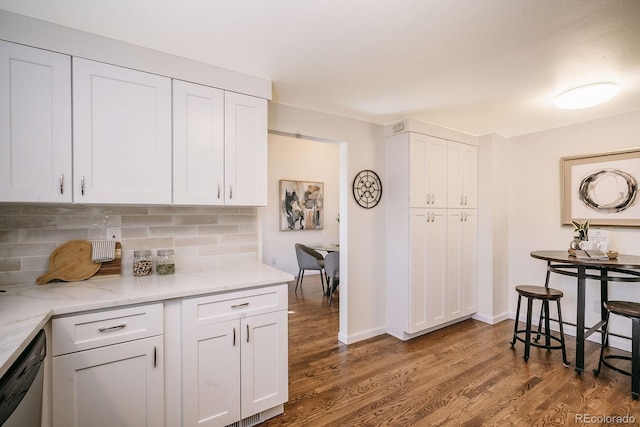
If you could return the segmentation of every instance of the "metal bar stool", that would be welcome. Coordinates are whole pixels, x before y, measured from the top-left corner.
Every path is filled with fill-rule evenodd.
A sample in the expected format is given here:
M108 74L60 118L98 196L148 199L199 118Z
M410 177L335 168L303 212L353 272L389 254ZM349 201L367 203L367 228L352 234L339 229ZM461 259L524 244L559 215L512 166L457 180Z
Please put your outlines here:
M530 354L530 346L534 346L540 348L544 348L548 350L561 349L564 367L569 366L566 355L560 300L563 296L563 292L545 286L525 285L519 285L515 288L518 295L518 299L513 338L511 342L511 348L514 348L516 340L523 342L525 346L524 358L527 362ZM532 330L532 323L533 301L539 299L542 303L542 310L544 311L545 325L543 335L545 339L543 344L541 344L531 338ZM550 327L549 304L550 301L556 301L557 305L559 329L560 337L552 336ZM523 296L527 299L527 313L526 328L523 330L518 330L519 315L521 304L521 300ZM552 345L552 341L558 342L560 345ZM519 334L525 334L525 338L520 337Z
M599 375L601 368L603 364L611 369L615 371L631 377L631 394L634 399L638 399L640 392L640 303L621 301L608 301L603 303L604 308L606 309L605 322L602 327L602 342L599 361L597 369L593 370L595 376ZM609 332L608 327L610 314L614 314L626 317L632 319L632 341L631 356L613 355L604 355L604 349L606 345ZM606 361L612 359L618 359L631 361L631 372L619 368Z

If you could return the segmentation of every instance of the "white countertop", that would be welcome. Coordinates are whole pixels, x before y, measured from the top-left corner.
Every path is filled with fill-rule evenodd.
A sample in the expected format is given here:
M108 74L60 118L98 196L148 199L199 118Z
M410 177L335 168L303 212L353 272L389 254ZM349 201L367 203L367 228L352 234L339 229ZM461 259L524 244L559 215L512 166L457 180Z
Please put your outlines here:
M106 278L73 282L59 282L42 285L31 284L0 286L0 300L0 376L2 376L41 328L54 316L90 310L101 309L214 293L236 290L290 281L294 277L281 271L259 263L254 263L220 268L215 270L193 273L177 273L173 275L159 276Z

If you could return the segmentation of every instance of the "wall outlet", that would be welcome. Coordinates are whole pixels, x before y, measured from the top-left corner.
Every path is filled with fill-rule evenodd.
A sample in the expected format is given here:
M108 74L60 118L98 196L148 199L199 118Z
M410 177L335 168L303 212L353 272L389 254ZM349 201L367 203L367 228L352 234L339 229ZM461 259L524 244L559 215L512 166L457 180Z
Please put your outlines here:
M106 227L106 240L110 240L121 241L121 227Z

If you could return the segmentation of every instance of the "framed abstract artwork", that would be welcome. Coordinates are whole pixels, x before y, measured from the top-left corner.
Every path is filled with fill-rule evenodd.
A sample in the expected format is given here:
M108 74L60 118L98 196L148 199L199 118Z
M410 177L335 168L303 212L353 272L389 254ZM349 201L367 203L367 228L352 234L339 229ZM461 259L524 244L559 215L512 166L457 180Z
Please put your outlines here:
M590 220L590 225L640 227L640 200L638 194L638 185L640 181L640 148L583 156L565 157L561 159L562 187L562 223L570 225L572 219L581 220Z
M318 230L324 228L324 184L321 182L299 181L293 180L279 180L280 209L280 231L305 230Z

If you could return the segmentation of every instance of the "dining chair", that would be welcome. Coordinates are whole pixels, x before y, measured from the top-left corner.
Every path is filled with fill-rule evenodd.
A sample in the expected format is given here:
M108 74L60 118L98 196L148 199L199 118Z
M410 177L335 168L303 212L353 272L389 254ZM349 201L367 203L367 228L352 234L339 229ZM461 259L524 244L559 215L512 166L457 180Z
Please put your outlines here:
M329 252L325 257L325 272L327 279L327 283L329 298L329 304L331 307L333 293L337 287L339 283L339 260L340 252Z
M296 255L299 269L298 275L296 281L295 291L297 292L298 287L302 285L305 270L313 270L320 271L321 281L324 295L325 291L325 276L323 273L325 266L325 261L322 255L318 252L300 243L296 243L295 246Z

